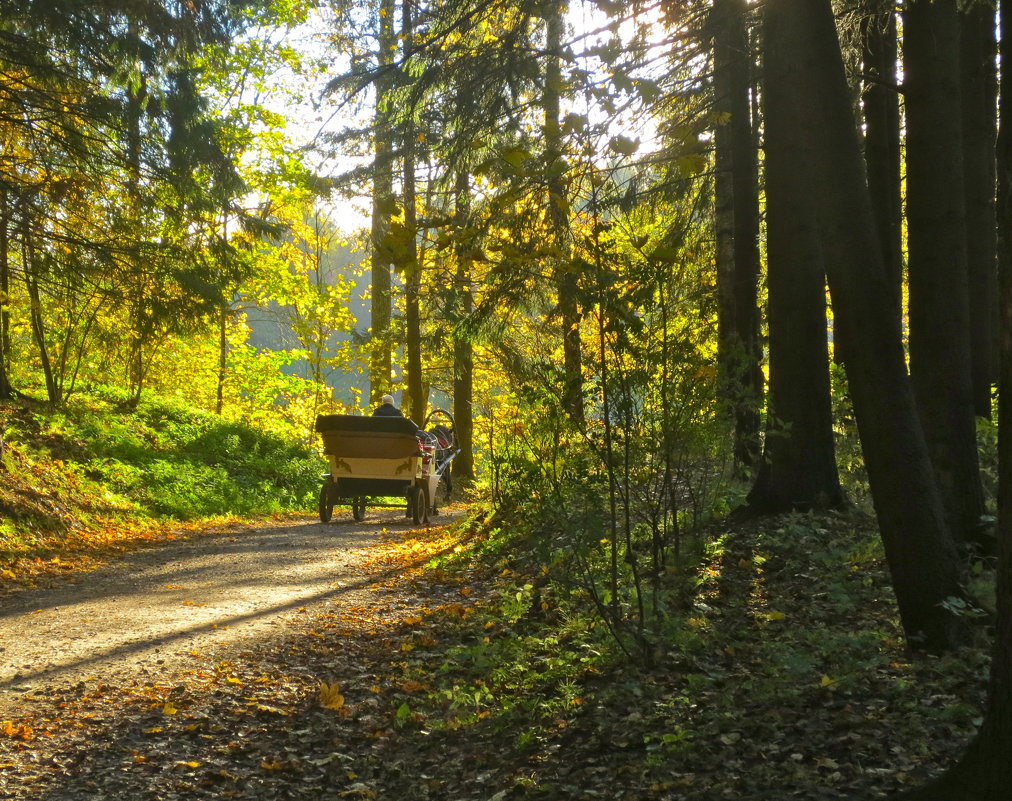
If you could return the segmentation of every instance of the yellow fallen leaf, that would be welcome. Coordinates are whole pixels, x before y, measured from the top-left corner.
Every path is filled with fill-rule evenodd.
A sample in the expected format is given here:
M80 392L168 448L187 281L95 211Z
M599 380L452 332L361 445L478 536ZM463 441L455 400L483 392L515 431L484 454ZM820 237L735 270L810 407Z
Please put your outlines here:
M770 611L766 616L767 620L772 621L784 620L787 616L784 612L778 611Z
M832 678L827 675L822 675L820 682L820 687L828 687L833 685L837 683L837 680Z
M194 761L181 761L176 763L176 767L186 767L191 769L195 769L199 767L201 763Z
M339 683L335 683L329 684L321 681L318 697L320 704L325 708L335 710L339 710L343 708L345 703L345 698L340 692Z
M168 715L173 715L177 714L179 710L170 702L166 702L163 706L162 710L163 714Z

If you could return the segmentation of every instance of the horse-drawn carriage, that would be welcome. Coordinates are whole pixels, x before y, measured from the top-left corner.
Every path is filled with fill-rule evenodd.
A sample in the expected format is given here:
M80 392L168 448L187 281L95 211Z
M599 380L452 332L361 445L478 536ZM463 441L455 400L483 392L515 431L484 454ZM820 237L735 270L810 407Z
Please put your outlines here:
M431 412L421 430L409 419L401 417L338 415L320 415L314 428L321 436L331 471L324 475L319 497L319 519L325 523L331 521L335 505L342 504L350 505L355 521L363 520L367 506L393 508L405 505L406 513L417 524L428 523L430 517L437 514L437 490L441 481L446 482L448 498L450 486L450 464L458 452L455 439L453 416L442 409ZM382 502L383 498L402 498L398 503Z

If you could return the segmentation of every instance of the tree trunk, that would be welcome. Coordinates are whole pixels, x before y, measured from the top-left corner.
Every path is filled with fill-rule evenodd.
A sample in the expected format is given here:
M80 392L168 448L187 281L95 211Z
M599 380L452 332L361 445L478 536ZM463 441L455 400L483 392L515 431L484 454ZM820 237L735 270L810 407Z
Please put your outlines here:
M383 395L390 391L392 359L391 326L392 293L390 243L391 220L396 204L393 194L393 157L391 113L387 105L393 82L393 61L396 44L394 25L395 0L381 0L378 21L378 75L375 83L376 99L374 126L373 192L371 230L371 324L370 401L377 404Z
M969 307L966 262L966 226L959 91L959 19L955 0L910 0L904 12L904 57L907 134L907 210L909 253L909 358L912 383L948 523L958 542L974 539L984 509L982 484L979 473L970 368Z
M902 248L901 149L899 98L896 69L897 55L897 28L895 11L891 2L885 7L882 0L866 0L866 15L862 23L863 62L863 79L862 101L865 131L864 150L871 201L882 253L897 316L902 316L903 255Z
M53 406L59 405L62 400L59 386L55 378L46 337L44 318L36 271L37 267L33 239L28 222L26 221L22 239L22 254L24 277L30 303L30 321L32 333L38 350L49 402Z
M9 248L10 240L10 213L7 192L0 189L0 399L8 399L13 395L9 372L10 364L10 315L9 311L10 295Z
M997 130L997 83L994 8L984 3L974 3L961 14L960 65L965 192L967 260L971 358L971 375L973 406L977 416L991 419L992 387L996 380L997 363L996 354L998 317L997 294L997 238L995 220L995 142Z
M811 156L811 164L796 165L809 182L807 195L817 219L839 338L844 340L850 388L875 507L905 635L912 648L941 651L953 648L963 639L966 623L950 611L946 600L962 596L955 551L947 529L907 374L901 336L878 243L855 121L830 0L768 0L765 10L766 121L777 130L796 128Z
M219 310L218 365L216 387L216 393L215 414L222 415L224 402L224 390L227 367L228 344L227 333L227 325L230 311L226 306Z
M423 391L420 310L419 298L421 289L422 267L418 257L417 236L415 155L416 128L409 110L402 134L404 223L407 235L407 251L403 268L405 279L405 297L407 400L405 414L421 426L426 416L426 401ZM402 28L406 63L413 42L413 29L412 6L410 0L402 0Z
M997 613L987 706L983 722L974 739L958 762L940 778L924 787L902 796L903 801L1007 801L1012 783L1012 761L1007 757L1012 750L1012 106L1002 102L999 112L1000 118L997 153L998 256L1000 276L999 296L1001 313L999 395L998 563L996 596ZM1012 97L1012 71L1006 61L1009 51L1003 47L1000 95L1004 98ZM1003 2L1000 13L1001 40L1003 44L1012 41L1012 13Z
M558 311L562 332L564 371L562 405L575 424L582 427L584 416L581 334L577 275L570 269L571 251L568 208L563 170L562 139L560 121L562 74L562 46L566 0L551 0L545 11L547 24L545 83L543 99L546 182L548 193L548 236L558 252L555 258L555 280L558 299Z
M768 325L769 333L769 406L764 452L748 501L749 511L762 514L840 506L844 502L836 464L829 372L825 280L817 220L810 203L806 166L816 157L799 128L789 124L785 113L766 113L765 163L766 171ZM763 98L780 101L776 87L765 93Z
M469 337L460 330L460 321L465 320L472 310L470 242L458 242L456 256L457 265L454 284L456 307L456 324L453 336L454 359L453 412L457 442L460 450L452 465L452 474L465 483L474 480L473 440L473 347ZM457 174L455 191L456 195L456 212L459 231L467 228L470 209L470 176L464 169Z
M747 24L748 5L744 0L716 0L712 13L714 40L714 88L716 109L726 118L715 130L716 173L715 178L718 291L718 363L720 367L722 392L732 410L735 422L734 453L737 465L754 465L759 452L760 410L763 392L757 296L757 285L760 259L758 246L759 224L757 152L750 105L752 60Z

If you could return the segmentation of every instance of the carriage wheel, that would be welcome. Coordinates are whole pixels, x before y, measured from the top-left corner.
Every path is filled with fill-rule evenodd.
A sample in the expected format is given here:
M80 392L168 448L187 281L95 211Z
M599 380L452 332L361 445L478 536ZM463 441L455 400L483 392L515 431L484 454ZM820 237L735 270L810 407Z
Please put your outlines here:
M334 504L331 498L330 487L330 481L323 481L319 495L319 515L321 523L329 523L332 519Z
M366 507L366 498L363 496L357 496L352 499L352 513L355 521L360 522L364 520Z
M427 488L423 487L412 487L409 493L409 500L412 512L411 514L412 520L415 524L423 524L427 525L429 521L429 500Z

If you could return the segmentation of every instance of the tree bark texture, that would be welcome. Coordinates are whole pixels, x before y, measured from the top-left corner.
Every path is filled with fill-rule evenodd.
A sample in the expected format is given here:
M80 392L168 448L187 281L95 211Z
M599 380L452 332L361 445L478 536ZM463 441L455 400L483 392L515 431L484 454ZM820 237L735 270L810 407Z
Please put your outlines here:
M775 112L766 116L765 162L769 355L769 397L764 454L748 499L749 510L762 514L840 506L844 500L836 463L829 370L825 279L817 220L808 195L807 167L816 155L798 127L787 124L787 115ZM778 89L773 88L763 96L779 103Z
M371 320L370 401L377 404L383 395L390 391L392 359L391 327L392 291L390 247L389 242L392 218L396 205L393 193L393 135L389 105L393 76L393 61L397 43L394 27L394 15L395 5L393 0L381 0L379 11L378 62L379 73L376 82L376 108L374 122L373 194L371 228Z
M768 0L765 9L766 120L778 131L794 126L811 154L811 164L797 165L809 182L807 195L817 216L824 261L831 292L837 333L844 341L850 389L875 507L905 635L911 647L935 651L950 650L962 641L966 624L945 606L946 599L962 596L957 556L947 528L906 370L905 356L876 232L861 151L830 0Z
M959 88L959 18L955 0L910 0L904 12L904 56L907 135L907 184L909 327L910 371L918 407L949 526L959 542L974 539L985 506L978 464L970 365L969 307L966 259L966 225Z
M759 207L757 146L751 114L752 58L747 21L748 5L745 0L716 0L712 11L715 107L722 118L715 131L715 223L718 288L718 359L722 391L735 417L734 454L737 465L751 466L756 462L759 451L760 410L763 393L757 288L760 262L759 249Z
M862 24L862 54L863 76L862 103L865 129L864 148L869 188L884 263L893 297L897 317L902 315L903 256L902 245L901 158L900 113L896 68L898 51L896 15L892 3L884 7L882 0L866 0L866 15Z
M997 98L996 43L994 9L989 3L975 3L961 12L960 45L960 92L962 105L963 157L965 184L967 263L971 357L971 375L973 406L977 416L991 419L992 388L997 376L997 340L998 314L997 291L997 235L995 221L995 149L997 129Z

